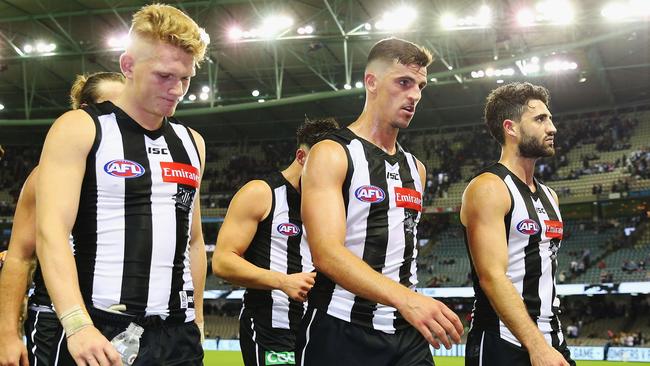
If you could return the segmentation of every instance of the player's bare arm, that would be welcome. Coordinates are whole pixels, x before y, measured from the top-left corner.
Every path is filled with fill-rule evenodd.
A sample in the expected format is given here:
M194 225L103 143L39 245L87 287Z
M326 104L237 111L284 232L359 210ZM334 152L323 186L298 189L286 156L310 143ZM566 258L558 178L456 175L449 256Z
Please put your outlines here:
M49 132L45 141L39 165L39 174L37 184L37 251L46 284L60 319L66 318L75 320L67 331L69 352L78 364L85 364L91 360L100 364L120 365L119 355L105 337L93 326L85 308L79 288L76 266L68 239L76 218L82 181L86 166L86 158L92 146L95 135L95 128L90 116L80 109L65 114L55 121ZM62 323L66 328L66 322L62 319Z
M244 256L257 230L258 224L270 214L272 202L272 193L268 184L260 180L253 180L242 187L235 195L230 204L225 218L218 235L216 247L212 261L212 266L214 274L231 282L244 287L267 290L278 289L283 291L291 298L298 301L305 301L308 291L313 287L315 275L314 273L297 273L289 275L282 273L261 268L247 261Z
M190 251L190 267L194 289L195 321L201 332L202 340L204 337L203 297L205 286L205 282L207 271L207 259L201 222L200 199L199 195L201 182L201 179L197 188L192 215L192 224L189 243ZM201 135L194 130L190 129L196 143L201 163L201 178L202 178L205 166L205 142Z
M506 235L503 219L510 209L511 201L506 185L496 175L485 173L474 179L468 186L463 194L461 210L461 221L467 230L469 249L479 281L481 287L500 318L528 351L533 365L563 365L567 364L562 355L554 349L550 347L536 325L531 319L526 309L523 301L506 274L508 265L508 253Z
M12 231L8 250L0 277L0 333L0 365L19 365L28 366L27 350L18 332L19 326L18 322L24 297L28 285L30 268L35 258L35 184L37 177L37 168L35 168L26 180L18 200L13 221Z
M347 159L343 148L337 143L326 140L315 145L312 149L303 173L302 186L303 193L302 206L302 214L315 267L338 284L357 295L370 300L397 308L408 321L435 347L439 347L439 340L448 348L452 346L447 336L459 343L462 326L457 316L443 304L431 298L418 294L375 271L366 263L347 249L344 245L346 229L345 209L342 193L342 187L347 169Z

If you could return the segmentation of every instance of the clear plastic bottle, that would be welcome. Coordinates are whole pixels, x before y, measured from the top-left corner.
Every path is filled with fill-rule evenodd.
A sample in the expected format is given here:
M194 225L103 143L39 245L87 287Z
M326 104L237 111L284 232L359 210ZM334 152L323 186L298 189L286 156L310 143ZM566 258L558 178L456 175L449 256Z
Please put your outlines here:
M125 366L129 366L133 364L138 355L140 344L140 337L142 336L144 329L140 326L134 323L130 323L126 330L114 337L111 342L121 356L122 364Z

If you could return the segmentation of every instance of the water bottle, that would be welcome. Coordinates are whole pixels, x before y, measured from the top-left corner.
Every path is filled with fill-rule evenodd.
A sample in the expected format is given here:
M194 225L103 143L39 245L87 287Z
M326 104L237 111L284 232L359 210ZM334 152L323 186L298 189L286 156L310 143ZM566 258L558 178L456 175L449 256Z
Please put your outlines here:
M129 366L133 364L138 355L140 344L140 337L142 336L144 329L140 326L134 323L130 323L126 330L114 337L111 342L121 356L122 364L125 366Z

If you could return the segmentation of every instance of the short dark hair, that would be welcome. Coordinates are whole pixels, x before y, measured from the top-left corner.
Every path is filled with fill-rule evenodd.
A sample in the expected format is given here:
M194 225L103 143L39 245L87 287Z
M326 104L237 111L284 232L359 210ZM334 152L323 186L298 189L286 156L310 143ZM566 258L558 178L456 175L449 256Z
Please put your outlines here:
M415 64L425 68L427 66L434 60L429 50L416 44L402 39L392 37L381 40L374 44L369 53L367 61L368 66L373 60L383 60L388 62L392 62L395 60L404 65L408 65Z
M508 119L519 122L530 100L540 100L548 107L550 100L550 93L545 87L525 82L514 82L499 87L493 90L487 97L484 112L484 119L490 133L497 141L501 146L506 142L502 125L504 120Z
M305 116L305 121L299 126L296 132L297 140L297 145L298 149L301 145L305 145L310 148L331 133L341 128L335 118L331 117L311 119Z
M71 89L70 93L71 109L79 109L83 104L94 104L100 98L98 88L99 84L104 81L125 82L125 77L121 73L113 72L99 72L91 74L85 74L77 75Z

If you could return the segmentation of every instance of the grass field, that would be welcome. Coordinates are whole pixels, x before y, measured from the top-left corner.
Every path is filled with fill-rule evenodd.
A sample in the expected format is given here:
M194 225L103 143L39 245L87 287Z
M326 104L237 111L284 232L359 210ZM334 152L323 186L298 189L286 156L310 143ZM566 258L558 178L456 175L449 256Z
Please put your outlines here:
M204 366L244 366L240 352L220 351L206 351L204 362ZM596 361L577 361L577 366L613 366L626 365L631 366L648 364L649 363L633 362L618 362ZM436 366L463 366L464 364L463 358L457 357L436 357Z

